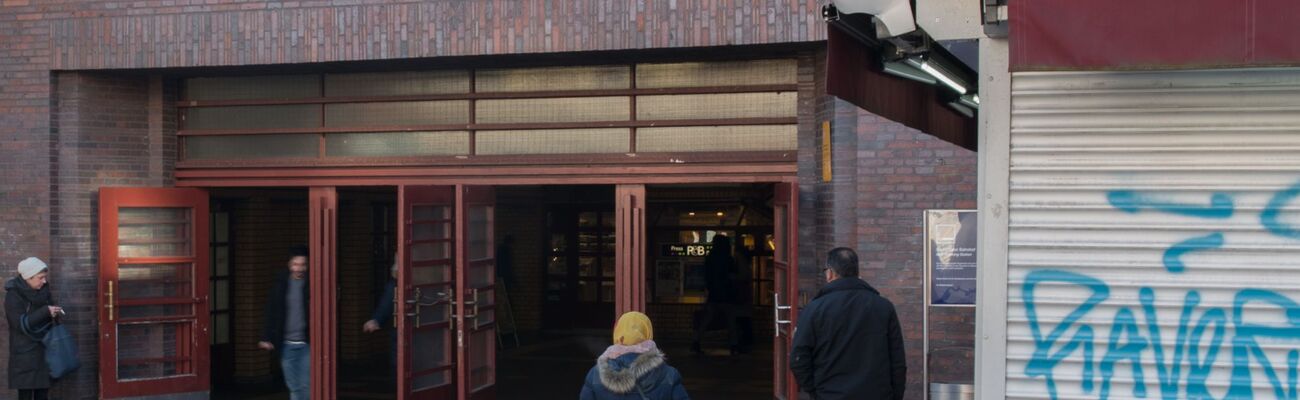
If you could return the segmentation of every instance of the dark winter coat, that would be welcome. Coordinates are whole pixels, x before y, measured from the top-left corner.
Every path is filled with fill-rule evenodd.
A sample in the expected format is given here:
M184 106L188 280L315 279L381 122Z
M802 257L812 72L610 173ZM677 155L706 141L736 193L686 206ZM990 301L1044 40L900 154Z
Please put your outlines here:
M33 289L20 277L14 277L5 283L5 311L9 332L8 385L9 389L44 389L52 387L49 369L44 356L45 348L40 340L44 335L51 318L48 307L54 304L49 284L39 290ZM27 326L36 331L24 332L24 318Z
M284 341L287 308L287 295L289 279L289 271L285 269L278 273L274 282L270 288L266 304L264 326L261 340L272 343L278 350ZM310 283L303 286L304 293L302 307L307 320L307 327L310 327ZM308 343L310 340L310 328L306 333Z
M704 271L707 293L706 303L725 304L736 304L739 299L734 278L738 270L734 259L729 255L716 255L710 254L704 261Z
M580 400L690 400L684 387L680 373L674 368L666 364L664 354L657 349L642 353L628 353L613 359L601 357L587 375L580 396Z
M906 384L906 362L900 325L893 304L860 278L853 277L837 279L823 287L813 301L802 310L794 336L790 367L801 389L812 394L816 400L853 399L857 400L868 399L897 400L903 398Z

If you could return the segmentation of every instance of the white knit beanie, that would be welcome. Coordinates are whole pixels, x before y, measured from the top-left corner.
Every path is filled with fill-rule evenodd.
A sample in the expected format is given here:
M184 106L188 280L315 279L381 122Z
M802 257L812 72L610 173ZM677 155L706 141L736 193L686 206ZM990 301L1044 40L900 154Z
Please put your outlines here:
M39 259L35 257L30 257L18 263L18 270L23 279L29 279L41 272L47 270L47 265Z

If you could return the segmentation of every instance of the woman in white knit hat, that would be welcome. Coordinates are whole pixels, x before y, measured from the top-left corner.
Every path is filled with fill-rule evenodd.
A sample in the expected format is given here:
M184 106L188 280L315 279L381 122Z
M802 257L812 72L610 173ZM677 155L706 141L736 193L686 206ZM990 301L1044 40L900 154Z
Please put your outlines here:
M63 309L55 304L47 281L49 272L47 265L38 258L30 257L18 263L18 275L6 282L4 286L6 292L4 307L9 330L8 385L10 389L17 389L20 400L45 400L51 385L50 372L44 356L45 350L41 340L53 321L63 315Z

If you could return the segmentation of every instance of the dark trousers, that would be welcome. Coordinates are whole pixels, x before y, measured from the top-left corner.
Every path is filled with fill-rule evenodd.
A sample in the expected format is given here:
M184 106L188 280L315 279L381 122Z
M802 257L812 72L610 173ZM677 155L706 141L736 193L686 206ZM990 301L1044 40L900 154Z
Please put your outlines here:
M18 392L19 400L48 400L48 389L19 389Z
M700 343L706 331L717 321L722 321L725 325L728 332L729 344L732 348L739 346L740 342L739 327L737 315L737 307L731 304L711 303L706 303L702 311L702 315L696 328L694 342Z

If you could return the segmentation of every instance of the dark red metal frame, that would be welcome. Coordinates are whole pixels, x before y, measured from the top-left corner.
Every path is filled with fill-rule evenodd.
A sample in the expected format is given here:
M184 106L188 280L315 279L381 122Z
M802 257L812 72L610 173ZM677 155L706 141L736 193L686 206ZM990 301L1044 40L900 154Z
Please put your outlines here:
M399 372L397 378L399 399L443 399L455 396L456 387L459 382L455 375L456 361L453 327L455 311L449 300L441 299L434 306L449 306L448 321L415 327L408 316L420 312L418 299L410 298L415 289L439 289L444 293L456 287L454 259L461 253L454 245L455 235L453 226L448 226L449 237L417 241L413 237L414 226L418 224L436 224L455 225L456 213L445 219L415 220L413 210L416 205L429 205L450 207L455 212L455 194L452 187L409 186L398 186L398 220L402 222L398 232L398 259L404 263L399 273L399 290L395 290L397 306L396 317L399 340L398 360ZM415 334L436 334L436 331L445 331L443 353L449 356L449 364L418 371L412 369L411 352L409 348ZM424 243L452 243L445 259L424 261L418 265L408 257L410 245ZM447 280L418 286L413 283L413 272L415 268L436 268L445 265L453 274ZM431 374L443 373L451 370L452 379L445 385L418 391L414 388L413 380L418 377Z
M788 367L788 355L792 345L796 322L798 318L799 307L796 303L798 291L798 211L799 207L797 183L777 183L773 202L774 208L785 209L784 218L780 215L774 215L775 233L777 238L786 237L785 243L777 243L773 258L774 274L785 274L785 287L777 287L774 283L774 290L781 295L774 301L775 321L780 321L783 315L781 307L788 306L787 316L788 328L784 331L778 322L775 330L774 347L774 383L783 381L785 390L778 384L773 385L775 398L793 400L799 398L799 389L792 373Z
M630 311L646 311L645 251L646 191L644 184L621 184L616 186L615 231L616 248L615 253L616 261L615 284L616 297L615 305L616 317Z
M494 299L496 290L494 238L493 226L495 219L495 193L491 186L477 186L457 185L456 190L456 247L458 254L456 258L456 283L457 289L456 320L458 348L457 377L457 391L459 399L476 400L489 400L495 398L496 345L495 341L496 319L495 304L480 304L483 298ZM486 229L487 248L482 258L475 258L471 246L471 229ZM491 383L478 387L473 387L472 376L476 368L486 368L491 370ZM471 227L471 210L477 207L488 207L487 220L482 227ZM477 340L487 340L485 365L476 364L471 353ZM484 269L488 277L486 284L477 285L472 282L471 276L474 269ZM485 312L492 312L492 322L480 323L479 317ZM477 338L481 335L488 339Z
M100 250L98 294L99 334L99 349L100 393L103 398L129 397L206 391L210 388L209 306L209 201L206 191L197 189L150 188L101 188L99 195L99 240ZM159 322L187 322L191 323L188 334L182 331L176 339L181 354L176 357L132 360L124 365L164 361L179 361L188 359L193 374L167 378L118 381L118 339L117 326L122 323ZM186 208L190 209L190 256L164 257L119 257L118 248L119 209L125 207L155 207ZM123 301L112 298L110 286L118 281L118 266L124 264L166 264L171 263L191 263L193 267L190 278L192 284L190 297ZM119 306L169 305L187 304L192 306L191 315L179 317L121 319Z
M477 162L468 161L478 158L475 136L478 130L578 129L601 128L629 128L629 148L625 154L603 155L620 156L637 154L636 143L637 128L742 125L793 125L798 123L798 117L713 119L643 120L637 118L637 96L655 95L716 94L774 92L798 92L798 84L780 84L671 88L636 88L636 64L629 64L630 88L601 90L574 90L480 93L475 86L477 70L469 69L469 91L464 93L420 95L326 97L323 91L324 74L320 74L322 91L317 97L307 98L237 100L181 100L174 104L179 108L273 105L320 105L321 119L318 126L299 128L255 129L187 129L183 125L177 134L182 137L278 134L318 134L319 148L316 157L291 161L297 163L326 163L353 166L391 165L393 157L353 158L330 157L325 150L325 133L364 133L438 131L467 131L469 135L469 152L460 155L405 158L397 163L409 165L495 163L505 160L518 160L517 156L493 157ZM476 118L477 101L485 99L524 99L608 96L629 97L629 117L625 120L553 123L511 123L479 124ZM461 124L327 127L325 123L325 104L346 103L406 102L411 101L469 101L468 122ZM260 159L211 161L180 158L178 169L268 166L286 162ZM529 161L564 161L553 156L542 156ZM710 158L728 152L697 153ZM768 157L778 152L766 152ZM582 154L576 158L590 157Z
M337 347L337 299L335 295L337 286L336 245L338 195L335 187L326 186L309 188L309 233L310 247L308 282L311 292L317 294L312 297L310 306L311 370L311 391L313 399L331 399L335 398L337 366L334 362L334 351Z

